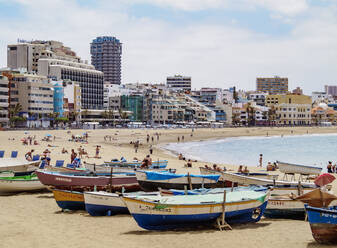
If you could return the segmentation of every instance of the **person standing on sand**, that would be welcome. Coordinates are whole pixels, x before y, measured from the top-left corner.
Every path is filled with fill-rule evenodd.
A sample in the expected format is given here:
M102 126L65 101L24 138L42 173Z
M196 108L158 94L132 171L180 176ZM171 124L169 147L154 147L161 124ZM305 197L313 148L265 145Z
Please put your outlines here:
M182 137L182 141L184 141L184 134Z
M98 145L97 144L96 149L95 158L100 158L99 155L100 150L100 146Z
M263 158L263 154L260 154L259 161L259 167L262 167Z
M151 144L149 150L149 151L152 156L153 153L153 149Z
M180 142L180 137L178 135L177 141Z
M72 164L74 160L77 156L77 155L74 151L74 149L72 149L71 152L71 162Z
M153 143L154 141L154 137L152 135L151 139Z

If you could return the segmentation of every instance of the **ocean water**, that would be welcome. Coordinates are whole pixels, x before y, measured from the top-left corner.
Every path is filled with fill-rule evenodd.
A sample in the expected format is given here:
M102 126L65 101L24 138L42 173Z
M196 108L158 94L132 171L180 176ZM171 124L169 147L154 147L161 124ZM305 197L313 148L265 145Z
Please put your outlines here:
M258 166L259 154L263 154L263 167L269 162L279 161L321 167L326 170L327 161L332 161L337 164L337 134L314 134L312 135L304 135L260 137L251 137L229 138L219 140L179 143L173 143L169 144L164 148L177 153L182 153L185 157L205 161L216 163L223 163L239 165Z

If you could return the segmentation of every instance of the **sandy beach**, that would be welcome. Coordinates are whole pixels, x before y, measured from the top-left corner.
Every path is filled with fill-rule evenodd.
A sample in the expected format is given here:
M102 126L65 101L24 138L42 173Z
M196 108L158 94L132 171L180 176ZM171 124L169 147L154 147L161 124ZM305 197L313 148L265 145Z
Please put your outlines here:
M191 230L152 232L141 229L130 215L121 215L110 217L92 217L84 211L70 212L61 212L51 193L37 193L31 194L23 193L10 196L0 196L0 241L1 247L96 247L226 247L324 247L317 244L312 237L308 222L291 220L272 220L263 218L259 223L233 226L233 230L221 232L214 228L204 229L198 228ZM70 151L81 146L88 152L90 158L83 158L86 162L99 164L106 161L123 156L130 161L135 157L142 159L148 154L150 145L154 148L152 159L169 159L168 167L177 169L177 173L184 172L199 173L199 166L204 166L205 162L193 162L193 168L184 168L185 161L178 160L173 154L159 148L167 143L177 142L178 136L181 142L184 135L184 142L244 136L289 135L302 135L317 133L337 133L337 129L332 127L266 128L255 127L253 128L197 129L193 131L189 129L156 130L122 129L89 130L88 144L84 144L70 141L71 135L82 135L86 130L62 130L30 131L26 134L22 131L14 131L0 132L1 143L0 150L6 150L5 157L9 157L12 150L20 151L18 157L23 158L24 154L31 149L35 150L34 154L41 153L47 148L51 151L52 164L59 159L65 160L65 164L70 162ZM20 139L29 136L35 136L40 145L23 145ZM41 140L47 133L56 137L55 141L47 142ZM94 159L96 144L101 146L100 154L102 159ZM131 143L139 139L141 144L136 154ZM226 165L227 169L237 170L237 165ZM63 148L69 151L68 155L60 153ZM252 171L258 171L262 168L248 167ZM332 186L335 193L337 186L336 180ZM149 144L146 140L148 134L150 137ZM110 138L104 139L107 134Z

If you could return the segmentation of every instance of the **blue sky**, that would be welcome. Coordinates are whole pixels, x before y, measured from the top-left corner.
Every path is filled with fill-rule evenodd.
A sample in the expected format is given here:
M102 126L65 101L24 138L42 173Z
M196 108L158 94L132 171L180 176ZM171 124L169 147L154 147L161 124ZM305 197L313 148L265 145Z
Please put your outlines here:
M290 88L301 86L307 92L322 90L325 84L337 84L337 0L331 0L169 0L56 0L52 1L38 0L14 0L8 1L0 0L0 66L6 66L6 46L16 42L17 38L27 39L58 40L69 46L82 58L90 61L89 44L96 36L109 35L118 37L123 43L122 81L126 83L143 82L164 82L167 75L181 74L192 76L192 87L199 88L204 86L225 88L236 84L239 88L254 90L256 76L289 76Z

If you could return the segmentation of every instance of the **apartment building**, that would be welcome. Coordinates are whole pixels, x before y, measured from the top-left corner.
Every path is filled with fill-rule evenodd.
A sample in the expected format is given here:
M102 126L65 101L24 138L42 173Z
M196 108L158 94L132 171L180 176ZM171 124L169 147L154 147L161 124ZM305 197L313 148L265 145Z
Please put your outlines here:
M272 78L263 77L259 78L256 79L256 91L263 92L265 92L272 95L281 94L286 94L288 91L288 78L283 78L276 76Z
M176 76L168 77L167 76L166 84L169 89L176 91L190 91L191 89L191 77L184 76L178 75L174 75Z
M2 126L7 124L9 120L8 115L9 97L9 81L7 77L0 74L0 123Z
M103 110L103 84L103 73L99 71L95 70L94 66L83 63L80 63L57 59L46 59L44 58L39 60L38 66L38 70L39 74L53 78L55 80L68 80L78 82L81 88L81 108L89 110Z
M80 86L78 82L74 82L70 80L64 80L63 82L64 104L63 109L64 107L65 116L66 116L71 120L77 122L81 121L81 90Z
M266 98L266 106L275 108L276 114L276 119L277 117L276 123L280 125L311 125L311 105L312 101L310 96L293 94L288 94L286 95L268 95Z
M62 42L56 41L47 41L35 40L31 41L19 40L17 44L8 45L7 50L7 67L14 69L26 69L28 73L34 72L37 73L38 71L38 62L40 58L46 58L63 59L75 62L80 62L80 58L68 47L64 46Z

